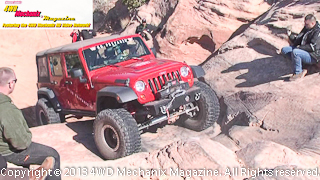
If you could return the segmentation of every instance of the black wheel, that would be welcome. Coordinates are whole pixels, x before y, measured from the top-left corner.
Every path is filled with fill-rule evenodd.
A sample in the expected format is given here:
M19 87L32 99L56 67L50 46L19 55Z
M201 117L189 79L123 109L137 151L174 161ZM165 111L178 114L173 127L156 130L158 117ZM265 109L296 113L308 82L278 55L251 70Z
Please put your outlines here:
M201 88L201 94L199 100L194 102L192 105L194 106L198 106L199 110L198 112L197 110L195 116L188 118L187 115L183 116L178 120L178 124L195 131L201 131L208 128L214 124L218 119L220 111L220 106L219 101L215 92L206 84L200 81L196 81L195 80L194 85Z
M61 115L55 111L48 100L44 98L40 98L42 99L39 99L36 105L36 117L37 123L39 126L48 124L61 123Z
M107 109L100 112L97 116L94 122L94 137L96 145L99 151L104 158L109 160L124 157L140 151L141 149L141 140L140 135L137 124L135 120L129 112L124 109Z

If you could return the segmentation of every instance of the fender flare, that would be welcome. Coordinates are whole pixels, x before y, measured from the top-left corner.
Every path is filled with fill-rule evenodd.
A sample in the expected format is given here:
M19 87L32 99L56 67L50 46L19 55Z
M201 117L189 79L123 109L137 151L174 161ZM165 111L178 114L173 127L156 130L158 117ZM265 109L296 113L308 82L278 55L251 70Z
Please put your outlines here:
M205 76L205 72L201 66L190 66L192 70L193 76L195 78L199 78Z
M138 97L132 88L128 87L118 86L110 86L103 88L97 92L97 103L100 97L111 97L116 99L118 103L124 103L132 101L138 99Z
M38 100L40 96L45 96L52 105L55 111L59 112L63 109L62 108L56 96L52 90L48 88L44 87L38 89Z

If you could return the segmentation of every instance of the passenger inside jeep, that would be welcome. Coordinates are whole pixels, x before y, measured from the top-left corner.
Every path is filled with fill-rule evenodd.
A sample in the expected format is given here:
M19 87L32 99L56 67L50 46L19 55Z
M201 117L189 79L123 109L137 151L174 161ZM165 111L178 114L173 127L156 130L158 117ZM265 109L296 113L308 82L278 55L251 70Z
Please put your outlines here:
M78 54L74 53L70 54L66 54L65 57L66 64L68 76L71 76L71 73L70 73L72 69L82 69L82 71L84 71L79 58Z
M100 45L88 49L84 49L83 54L87 64L90 71L93 70L104 67L105 66L114 65L120 62L128 60L133 58L140 59L140 57L150 54L149 50L147 48L140 38L138 37L133 37L135 38L131 38L108 43Z

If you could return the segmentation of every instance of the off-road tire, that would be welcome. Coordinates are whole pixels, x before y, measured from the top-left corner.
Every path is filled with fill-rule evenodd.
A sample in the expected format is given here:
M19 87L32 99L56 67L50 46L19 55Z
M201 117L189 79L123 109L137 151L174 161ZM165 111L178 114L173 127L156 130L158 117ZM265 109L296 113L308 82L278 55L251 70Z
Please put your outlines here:
M129 112L122 108L120 109L106 109L100 112L97 116L94 122L93 129L94 127L94 139L97 147L103 158L110 160L119 158L130 155L137 152L141 151L141 139L137 124L135 120ZM112 134L113 138L107 138L111 136ZM105 135L109 132L109 136Z
M199 111L196 116L188 118L187 115L183 116L178 120L178 124L189 129L196 131L201 131L206 129L213 125L218 119L220 111L220 107L219 100L215 92L206 84L200 81L196 81L195 80L194 85L200 88L201 92L200 99L193 104L197 105L199 107Z
M59 113L55 112L54 108L52 106L48 100L44 98L40 98L37 103L36 106L36 117L37 125L39 126L44 125L57 123L61 123L61 118Z

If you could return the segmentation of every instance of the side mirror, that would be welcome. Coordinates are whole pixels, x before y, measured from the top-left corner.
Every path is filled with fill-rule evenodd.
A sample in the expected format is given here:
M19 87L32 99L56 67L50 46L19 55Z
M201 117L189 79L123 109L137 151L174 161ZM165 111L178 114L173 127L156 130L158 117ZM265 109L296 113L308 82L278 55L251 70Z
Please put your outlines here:
M153 47L154 48L150 48L155 57L156 57L156 55L157 53L155 48Z
M87 82L87 79L85 78L83 78L83 73L82 69L76 69L78 68L74 69L71 69L70 72L72 78L79 78L80 82L83 83Z
M72 78L78 78L83 76L83 73L81 69L71 69L70 72Z

